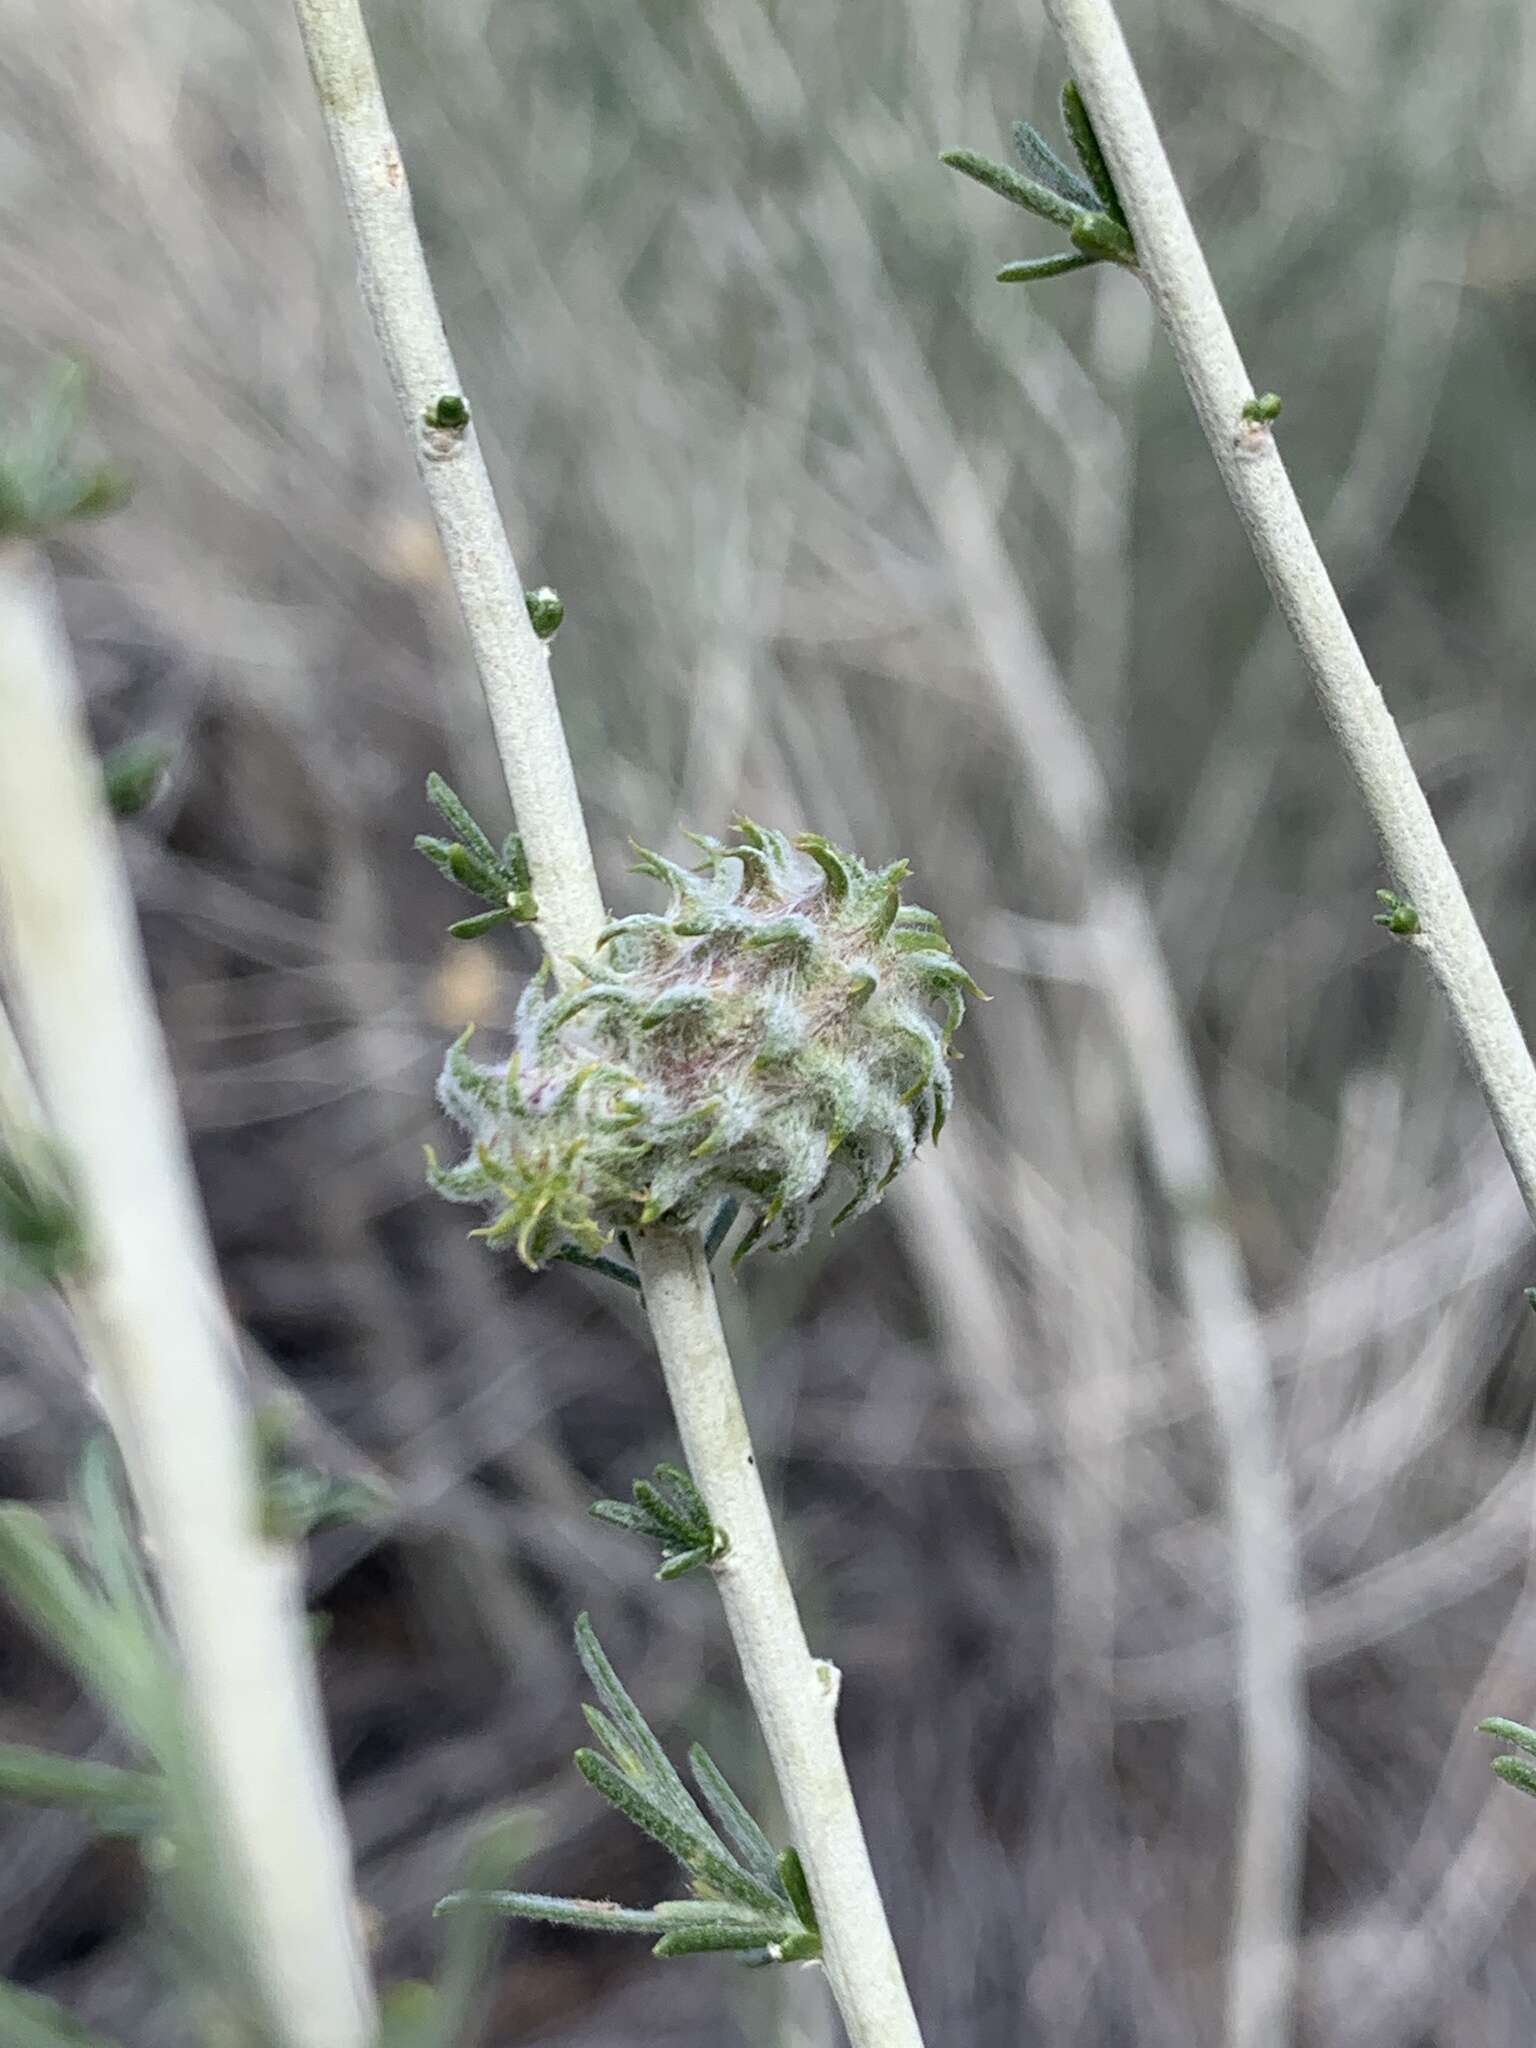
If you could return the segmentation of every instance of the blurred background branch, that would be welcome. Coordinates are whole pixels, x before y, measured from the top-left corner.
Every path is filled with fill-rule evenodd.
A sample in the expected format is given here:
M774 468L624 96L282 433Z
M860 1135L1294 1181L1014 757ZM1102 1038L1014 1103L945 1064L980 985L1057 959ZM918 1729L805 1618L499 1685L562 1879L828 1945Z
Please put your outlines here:
M372 1997L358 1941L347 1851L322 1733L295 1555L263 1532L255 1440L237 1373L237 1344L220 1297L113 832L102 771L85 732L73 666L42 550L19 535L0 543L0 648L3 652L6 743L0 755L0 926L7 993L19 1013L57 1161L60 1200L76 1217L73 1259L56 1258L97 1395L116 1432L172 1623L191 1757L227 1918L264 2023L280 2048L366 2048L374 2032ZM37 1158L38 1130L9 1022L3 1028L0 1140L15 1159Z

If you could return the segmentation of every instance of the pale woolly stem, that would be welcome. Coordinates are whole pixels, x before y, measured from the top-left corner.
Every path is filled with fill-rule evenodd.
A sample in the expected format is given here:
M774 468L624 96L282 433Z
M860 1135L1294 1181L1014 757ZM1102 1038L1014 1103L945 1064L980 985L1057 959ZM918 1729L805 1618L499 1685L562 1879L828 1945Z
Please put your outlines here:
M605 919L570 755L550 678L548 649L532 628L520 579L472 423L460 430L430 426L428 416L444 396L463 397L416 228L408 184L357 0L296 0L297 13L355 240L360 285L409 434L476 661L518 827L536 882L540 935L557 968L590 949Z
M368 2048L377 2022L357 1934L348 1852L330 1771L305 1627L299 1566L291 1550L262 1536L256 1447L239 1383L236 1341L213 1264L127 887L47 569L30 548L0 547L0 903L13 995L51 1134L61 1148L84 1229L89 1263L69 1288L85 1352L119 1439L177 1640L192 1742L212 1838L270 2028L284 2048ZM26 1074L6 1029L0 1114L29 1143Z
M560 974L569 980L572 960L590 956L605 916L547 658L527 619L522 585L471 426L452 434L424 423L443 393L461 394L422 252L401 163L358 0L294 0L355 237L362 288L417 457L486 692L504 773L531 869L541 937ZM817 1907L831 1985L854 2048L921 2048L920 2037L868 1856L835 1730L835 1702L807 1648L750 1443L703 1251L695 1237L656 1232L636 1240L647 1309L693 1476L732 1547L718 1574L726 1615Z
M779 1547L735 1381L702 1246L694 1235L652 1232L635 1245L647 1305L685 1452L717 1526L727 1531L730 1549L713 1571L784 1802L791 1835L809 1873L823 1936L827 1972L854 2048L921 2048L921 2037L891 1938L835 1730L838 1673L809 1652Z
M1425 958L1447 1001L1470 1066L1484 1096L1529 1212L1536 1218L1536 1072L1525 1039L1396 726L1350 628L1268 427L1242 417L1254 391L1183 202L1110 0L1045 0L1111 167L1135 237L1138 258L1222 477L1281 613L1307 663L1319 701L1370 812L1394 886L1416 908L1421 929L1410 942Z

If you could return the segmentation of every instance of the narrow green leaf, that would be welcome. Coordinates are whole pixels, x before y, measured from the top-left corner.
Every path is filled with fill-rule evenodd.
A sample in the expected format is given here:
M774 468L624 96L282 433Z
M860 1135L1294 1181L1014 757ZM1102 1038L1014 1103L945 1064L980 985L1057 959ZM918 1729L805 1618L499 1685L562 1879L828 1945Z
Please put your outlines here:
M610 1718L599 1709L585 1702L581 1710L589 1728L608 1752L612 1761L632 1783L644 1787L649 1779L644 1761L626 1741Z
M670 1583L699 1568L709 1565L714 1559L714 1549L712 1544L695 1547L686 1551L668 1553L654 1576L659 1582Z
M603 1499L590 1504L589 1512L594 1518L631 1533L653 1538L657 1534L642 1511L630 1504Z
M952 149L940 153L943 163L978 182L1001 197L1038 216L1070 230L1074 224L1087 217L1083 209L1070 203L1045 186L977 152L965 149Z
M687 1871L697 1871L708 1856L708 1846L700 1832L679 1818L675 1812L652 1795L655 1786L649 1778L638 1781L611 1759L585 1747L574 1754L575 1765L589 1784L637 1827L665 1848Z
M622 1907L610 1901L565 1898L513 1891L453 1893L436 1902L435 1917L475 1908L508 1917L524 1918L606 1932L660 1933L665 1925L653 1910Z
M780 1882L805 1928L811 1932L819 1935L819 1921L799 1852L791 1845L783 1851L777 1861L777 1871Z
M1086 175L1104 210L1113 221L1129 233L1129 227L1107 161L1104 156L1085 103L1075 80L1068 79L1063 86L1061 104L1063 122Z
M1509 1743L1536 1758L1536 1730L1504 1717L1491 1717L1478 1723L1478 1732L1482 1732Z
M781 1888L780 1862L770 1840L701 1744L693 1744L688 1753L690 1766L709 1810L746 1869L772 1890Z
M803 1931L779 1915L765 1915L746 1908L733 1908L715 1901L693 1899L660 1901L655 1911L668 1928L667 1938L653 1952L662 1956L718 1952L762 1952L765 1960L781 1959L784 1944L795 1941Z
M485 865L494 871L499 866L495 847L458 796L440 775L433 771L427 778L426 791L427 799L445 820L470 852L479 856Z
M821 869L825 879L827 900L834 904L841 904L846 900L851 884L851 875L845 855L822 835L807 833L797 836L794 843L798 849L807 853Z
M1074 251L1068 254L1016 261L1003 266L996 272L996 281L1004 283L1029 283L1053 277L1091 266L1096 259L1080 251Z
M763 1949L765 1945L761 1927L719 1922L692 1927L675 1928L654 1945L653 1954L662 1959L694 1954Z
M499 862L487 864L463 845L455 843L450 849L448 860L448 872L452 879L467 891L493 902L499 902L504 893Z
M475 940L513 919L511 908L500 908L477 914L450 924L448 930L450 936L459 940Z
M633 1483L633 1491L636 1502L673 1541L673 1547L690 1547L707 1542L711 1532L707 1520L700 1526L699 1522L688 1518L652 1483L638 1477Z
M691 1476L685 1469L669 1463L660 1463L655 1469L655 1480L670 1490L690 1518L701 1531L714 1531L707 1503Z
M782 1913L766 1914L754 1908L713 1899L690 1898L682 1900L663 1900L655 1907L656 1915L670 1926L720 1925L756 1930L759 1939L770 1939L783 1928Z
M12 1505L0 1508L0 1584L94 1696L123 1718L137 1735L152 1727L156 1666L153 1650L141 1634L105 1601L90 1591L53 1537L42 1517L27 1507Z
M158 1775L67 1756L24 1745L0 1744L0 1800L83 1809L101 1818L129 1812L155 1816L164 1804L165 1787Z
M501 867L509 878L515 892L522 893L531 891L531 875L522 838L515 832L510 832L503 841L501 852Z
M603 1757L588 1749L576 1752L577 1767L598 1792L667 1850L698 1880L731 1900L772 1916L782 1913L782 1902L773 1890L741 1868L699 1817L698 1828L685 1827Z
M710 1835L706 1822L643 1716L623 1686L596 1637L587 1614L581 1614L576 1623L576 1646L585 1672L626 1741L645 1764L650 1792L683 1835L707 1841Z
M414 849L428 859L444 873L449 874L453 846L458 843L423 834L417 834L413 841Z
M1504 1781L1529 1795L1536 1797L1536 1766L1520 1757L1512 1756L1501 1756L1493 1760L1492 1767L1494 1773Z
M1092 187L1065 164L1036 129L1028 122L1020 120L1013 124L1013 136L1016 152L1025 172L1054 191L1067 202L1088 211L1098 210L1102 202Z

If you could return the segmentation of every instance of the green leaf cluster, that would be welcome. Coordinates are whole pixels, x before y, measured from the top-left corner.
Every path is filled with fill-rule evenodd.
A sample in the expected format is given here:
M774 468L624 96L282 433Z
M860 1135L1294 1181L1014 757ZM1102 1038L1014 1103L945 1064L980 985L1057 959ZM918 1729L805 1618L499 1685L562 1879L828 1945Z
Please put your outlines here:
M470 1890L453 1893L437 1904L439 1915L472 1909L598 1931L654 1935L657 1957L732 1951L746 1964L817 1960L822 1950L815 1912L799 1857L792 1848L778 1853L707 1753L696 1744L689 1751L690 1767L709 1817L686 1787L601 1649L587 1615L576 1626L577 1651L602 1706L585 1708L586 1719L602 1748L577 1750L576 1767L600 1795L670 1853L691 1879L691 1896L639 1910L605 1900L577 1899L506 1890Z
M1062 90L1062 121L1081 170L1074 171L1031 124L1020 120L1013 130L1020 171L968 149L945 150L940 160L1012 203L1066 231L1072 249L1054 255L1011 262L997 272L999 282L1034 282L1107 261L1135 269L1137 260L1134 241L1112 177L1077 85L1069 79Z
M495 908L449 925L450 936L460 939L476 939L505 922L531 923L538 915L522 841L513 833L505 838L499 851L444 779L435 773L428 777L425 793L453 832L452 839L418 834L414 846L447 878Z
M589 1509L593 1517L659 1544L663 1561L655 1577L665 1583L722 1559L729 1547L728 1536L711 1521L708 1507L689 1474L675 1466L663 1463L656 1467L651 1480L636 1478L632 1485L632 1503L599 1499Z
M0 1507L0 1590L117 1726L135 1756L129 1764L75 1758L17 1743L0 1746L0 1798L73 1809L87 1815L99 1832L135 1841L154 1885L179 1972L239 2048L265 2048L260 1997L250 1978L237 1913L205 1826L172 1645L127 1524L114 1452L105 1437L89 1446L77 1480L74 1517L80 1536L78 1556L64 1547L40 1513L15 1503ZM0 2039L50 2048L56 2043L105 2048L51 2002L0 1984Z
M65 360L53 365L29 414L12 404L0 429L0 538L38 538L70 520L100 515L117 508L127 497L127 483L121 472L111 466L78 461L74 451L84 411L85 375L79 364Z

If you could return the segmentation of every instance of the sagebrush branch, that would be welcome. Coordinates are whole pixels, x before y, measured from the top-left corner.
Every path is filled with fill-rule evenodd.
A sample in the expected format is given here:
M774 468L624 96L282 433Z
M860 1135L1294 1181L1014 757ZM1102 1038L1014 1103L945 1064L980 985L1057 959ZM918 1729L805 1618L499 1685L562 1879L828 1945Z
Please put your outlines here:
M537 906L537 928L557 974L568 986L580 977L572 962L595 955L606 919L544 645L535 630L444 335L415 224L404 172L358 0L296 0L298 16L356 240L362 287L418 461L477 660ZM633 1240L648 1313L694 1477L731 1550L718 1568L727 1617L809 1879L833 1990L854 2048L920 2048L920 2038L852 1799L823 1676L806 1646L741 1411L702 1243L694 1234L646 1229Z
M1529 1212L1536 1220L1536 1066L1394 719L1357 643L1282 461L1263 402L1259 403L1184 204L1111 0L1045 0L1109 162L1132 231L1140 268L1160 314L1215 460L1272 594L1307 664L1320 704L1370 813L1399 902L1411 907L1418 928L1400 933L1424 957L1444 996Z
M1136 264L1152 295L1222 477L1272 594L1307 664L1321 707L1366 803L1396 889L1378 892L1385 908L1376 921L1423 954L1448 1003L1465 1053L1489 1108L1528 1210L1536 1220L1536 1074L1526 1042L1395 722L1363 657L1287 474L1272 430L1281 408L1274 393L1256 394L1205 261L1111 0L1046 0L1133 238ZM1227 2023L1232 2048L1280 2048L1291 2038L1294 1944L1288 1937L1300 1878L1301 1810L1249 1811L1239 1878ZM1274 1658L1261 1617L1250 1616L1245 1664L1256 1677ZM1299 1782L1300 1723L1283 1734ZM1250 1804L1260 1793L1258 1772L1250 1771Z

